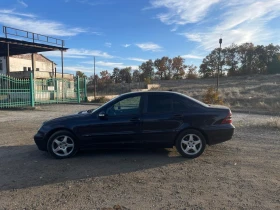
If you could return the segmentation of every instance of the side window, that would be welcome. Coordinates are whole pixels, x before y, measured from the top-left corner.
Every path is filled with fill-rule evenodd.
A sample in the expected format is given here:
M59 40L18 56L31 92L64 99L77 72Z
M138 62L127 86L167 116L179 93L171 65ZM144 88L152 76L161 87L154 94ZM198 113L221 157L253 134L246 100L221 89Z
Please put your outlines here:
M172 101L170 96L166 95L149 95L148 98L148 107L147 112L152 113L162 113L171 112L172 110Z
M185 103L187 102L178 98L174 98L173 101L173 109L175 112L178 111L185 111L189 109L189 107L187 103Z
M3 66L1 58L0 60L0 71L4 70L3 69Z
M109 116L117 116L124 115L139 114L140 112L140 102L141 96L133 96L135 97L130 97L117 102L109 108L108 108L106 112L108 115Z

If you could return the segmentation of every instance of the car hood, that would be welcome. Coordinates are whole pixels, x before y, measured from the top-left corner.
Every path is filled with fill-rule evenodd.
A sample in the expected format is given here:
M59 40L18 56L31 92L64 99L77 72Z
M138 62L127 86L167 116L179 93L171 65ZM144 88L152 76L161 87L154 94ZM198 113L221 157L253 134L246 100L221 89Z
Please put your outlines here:
M60 123L64 121L75 120L81 119L86 117L84 116L88 116L91 114L89 113L85 113L83 114L76 114L64 116L58 118L52 119L48 121L44 122L44 124L56 123Z

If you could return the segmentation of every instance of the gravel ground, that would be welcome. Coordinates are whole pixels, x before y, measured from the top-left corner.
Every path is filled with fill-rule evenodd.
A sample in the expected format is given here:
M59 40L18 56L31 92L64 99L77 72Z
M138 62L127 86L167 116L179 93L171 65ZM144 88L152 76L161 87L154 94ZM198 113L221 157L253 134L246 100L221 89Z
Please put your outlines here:
M55 105L51 106L42 106L35 110L15 111L0 111L0 209L157 209L280 209L280 130L267 126L266 122L271 121L271 116L233 113L233 121L237 127L233 140L207 148L202 156L193 160L184 159L173 149L143 150L88 151L78 153L74 158L62 160L53 159L45 152L39 151L33 141L33 136L43 121L55 117L73 113L93 107L86 105Z

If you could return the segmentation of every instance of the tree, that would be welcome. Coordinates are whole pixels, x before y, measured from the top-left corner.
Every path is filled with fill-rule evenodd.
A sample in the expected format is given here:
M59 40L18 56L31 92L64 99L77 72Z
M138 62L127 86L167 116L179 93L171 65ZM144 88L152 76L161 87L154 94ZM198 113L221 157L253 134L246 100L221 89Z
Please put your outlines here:
M76 71L76 77L79 76L79 78L87 78L87 76L81 71Z
M102 71L100 73L100 82L103 84L108 84L112 82L110 73L106 70Z
M234 44L232 44L232 45L226 48L225 49L225 65L229 68L226 68L227 73L228 71L228 76L238 75L238 65L239 61L238 52L238 46Z
M183 78L185 74L185 70L187 67L184 63L185 60L181 57L179 56L172 58L172 65L171 63L172 67L173 77L175 79L183 79Z
M218 52L219 50L218 48L214 50L213 50L210 54L205 57L207 58L204 58L201 65L200 64L200 68L199 72L202 76L203 77L215 77L219 63L219 56Z
M94 92L94 82L95 80L97 85L98 84L100 79L97 74L96 76L95 74L95 78L94 75L91 75L88 79L87 88L88 86L88 91L92 92L93 90Z
M240 58L241 65L240 69L240 73L243 74L252 74L257 73L256 69L256 65L255 64L257 63L256 60L255 48L253 44L251 43L244 43L238 47L238 50Z
M187 66L187 73L186 78L189 79L194 79L198 78L198 75L196 69L197 71L197 66L191 65L189 66Z
M166 78L167 72L167 68L166 64L169 59L169 58L165 56L160 59L156 59L154 62L154 66L157 70L156 74L159 75L161 80L164 78Z
M135 70L133 73L132 77L132 81L135 82L140 82L140 78L141 74L139 70Z
M138 69L142 71L141 74L142 79L144 80L149 78L151 80L153 78L154 74L154 64L152 60L151 59L147 61L142 63L139 67L140 68Z
M279 74L280 72L280 55L274 55L274 56L271 62L269 62L268 67L268 71L266 71L270 74Z
M119 73L120 80L123 82L127 83L131 83L132 80L131 75L131 67L128 67L121 69Z
M121 79L119 73L120 73L120 69L119 68L115 68L114 67L113 72L111 77L115 84L116 83L120 83L121 81Z

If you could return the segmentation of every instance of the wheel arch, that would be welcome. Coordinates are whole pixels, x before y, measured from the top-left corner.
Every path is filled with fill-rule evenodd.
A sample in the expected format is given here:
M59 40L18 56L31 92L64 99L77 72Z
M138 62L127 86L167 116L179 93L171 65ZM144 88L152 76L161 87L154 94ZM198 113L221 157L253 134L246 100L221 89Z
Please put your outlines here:
M45 143L47 145L49 138L55 133L59 131L66 131L71 133L74 137L77 142L77 143L79 147L79 142L77 137L74 132L70 129L63 127L59 127L55 128L50 131L46 134Z
M189 128L186 128L180 131L175 137L174 142L173 140L173 145L176 145L176 141L178 137L179 136L184 132L186 132L188 130L195 130L201 133L203 136L205 140L207 145L209 145L209 141L208 137L204 131L200 129L192 127L187 127Z

